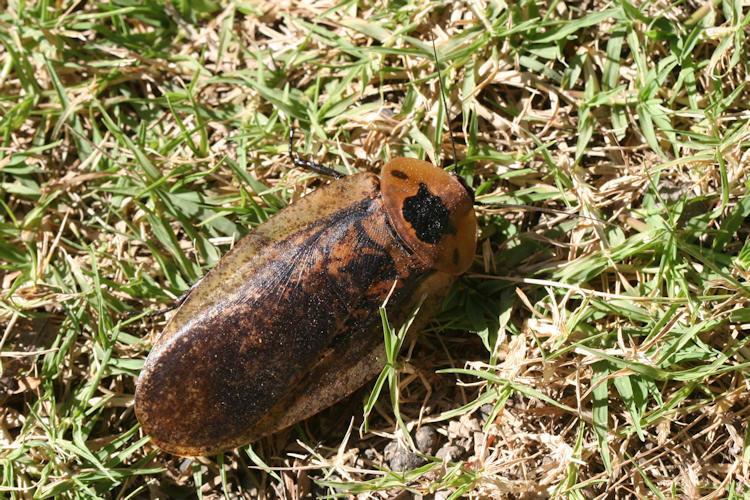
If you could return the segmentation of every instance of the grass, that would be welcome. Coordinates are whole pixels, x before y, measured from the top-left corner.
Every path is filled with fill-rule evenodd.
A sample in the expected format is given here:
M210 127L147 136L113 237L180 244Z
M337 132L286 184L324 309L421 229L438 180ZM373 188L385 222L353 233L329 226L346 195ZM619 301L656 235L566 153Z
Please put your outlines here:
M423 3L407 0L373 3L143 3L118 0L111 2L10 2L0 15L0 363L0 455L3 498L281 497L366 495L382 499L403 490L440 497L571 497L742 498L750 491L749 390L750 250L748 38L749 8L740 1L612 3L549 2ZM391 394L369 403L369 430L357 433L371 387L287 431L222 456L187 460L160 453L142 433L131 409L135 378L165 320L120 316L126 311L149 312L170 303L218 261L234 241L325 180L291 167L286 150L289 121L298 124L297 150L342 172L375 171L392 156L413 156L450 163L447 118L458 142L459 171L481 199L569 210L611 223L478 207L481 237L475 265L452 289L439 316L386 373ZM407 472L390 471L385 445L424 424L436 429L442 442L464 446L466 454L446 462L428 455L425 465ZM449 110L442 109L430 41L436 38Z

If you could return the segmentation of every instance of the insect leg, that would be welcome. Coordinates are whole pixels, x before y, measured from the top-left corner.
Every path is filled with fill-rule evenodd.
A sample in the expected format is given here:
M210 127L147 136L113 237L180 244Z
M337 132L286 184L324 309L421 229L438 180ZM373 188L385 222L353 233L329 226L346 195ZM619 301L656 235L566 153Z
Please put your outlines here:
M143 317L150 318L160 316L179 307L183 304L190 294L204 278L202 277L194 283L170 305L164 308L148 313ZM129 311L121 314L121 319L127 319L141 313L134 311Z
M293 164L297 167L308 169L323 175L329 176L338 179L344 176L341 174L332 169L319 164L311 160L303 160L293 149L294 126L290 126L289 133L289 154Z

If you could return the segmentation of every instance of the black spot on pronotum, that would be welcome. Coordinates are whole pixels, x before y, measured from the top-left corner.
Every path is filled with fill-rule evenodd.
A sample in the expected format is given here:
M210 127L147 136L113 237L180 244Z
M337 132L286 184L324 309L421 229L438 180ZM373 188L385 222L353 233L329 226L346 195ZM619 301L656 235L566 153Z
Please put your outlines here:
M433 195L424 183L420 183L418 193L404 200L402 212L405 220L409 222L414 229L419 240L431 244L438 243L444 233L455 234L456 230L450 226L449 219L450 214L440 197Z
M400 170L395 170L395 169L390 172L393 177L404 180L408 180L408 175Z
M453 255L453 263L456 267L458 265L460 258L459 250L456 248L454 248Z

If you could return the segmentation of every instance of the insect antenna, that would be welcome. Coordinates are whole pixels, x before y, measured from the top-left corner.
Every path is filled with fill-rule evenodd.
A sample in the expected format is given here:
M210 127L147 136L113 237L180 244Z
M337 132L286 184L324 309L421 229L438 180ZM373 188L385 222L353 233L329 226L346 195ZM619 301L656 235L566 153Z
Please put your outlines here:
M448 124L449 135L451 143L453 155L453 161L454 169L458 165L456 149L451 127L451 121L444 90L442 83L442 79L434 36L431 39L435 63L437 72L441 98L446 117L446 120Z
M344 175L330 168L317 163L312 160L305 160L299 156L299 154L293 148L294 127L290 122L289 131L289 155L294 165L300 168L311 170L317 173L338 179L345 176Z

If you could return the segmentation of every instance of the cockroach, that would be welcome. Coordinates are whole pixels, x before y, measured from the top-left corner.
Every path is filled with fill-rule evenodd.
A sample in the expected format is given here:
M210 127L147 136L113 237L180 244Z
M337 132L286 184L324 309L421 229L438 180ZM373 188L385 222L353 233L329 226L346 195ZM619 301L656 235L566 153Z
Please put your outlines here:
M398 157L385 164L379 177L368 172L345 177L319 188L268 219L236 244L188 295L155 344L138 379L135 398L136 416L158 447L176 455L208 455L245 444L293 424L324 409L363 385L381 370L384 356L381 320L378 311L393 287L386 311L394 322L403 322L422 296L442 296L454 278L469 268L475 254L477 226L470 192L452 174L423 160Z
M428 162L411 158L394 158L385 164L380 174L361 173L336 179L278 212L240 241L190 292L153 347L138 378L135 396L135 412L145 431L160 449L181 456L211 455L267 436L317 413L356 390L379 373L385 356L379 308L390 294L386 311L393 322L404 322L422 298L441 299L455 278L469 269L476 251L477 231L473 192L459 177ZM294 164L339 178L339 173L293 154L290 126L290 155Z

